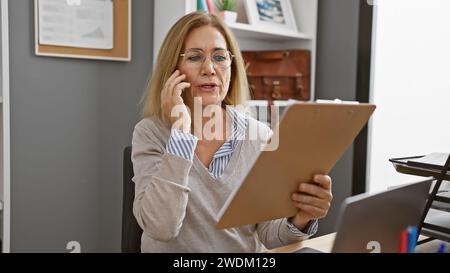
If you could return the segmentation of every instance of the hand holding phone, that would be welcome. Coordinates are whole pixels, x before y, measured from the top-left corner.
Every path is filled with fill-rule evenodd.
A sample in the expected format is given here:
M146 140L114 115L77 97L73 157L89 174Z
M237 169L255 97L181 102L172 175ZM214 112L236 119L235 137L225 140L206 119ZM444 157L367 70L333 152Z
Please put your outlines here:
M191 123L190 111L184 103L182 96L182 93L185 88L189 88L192 84L182 81L186 79L186 74L181 74L179 70L176 70L169 78L166 82L161 93L161 107L165 120L171 124L172 128L176 128L181 130L186 133L190 133Z

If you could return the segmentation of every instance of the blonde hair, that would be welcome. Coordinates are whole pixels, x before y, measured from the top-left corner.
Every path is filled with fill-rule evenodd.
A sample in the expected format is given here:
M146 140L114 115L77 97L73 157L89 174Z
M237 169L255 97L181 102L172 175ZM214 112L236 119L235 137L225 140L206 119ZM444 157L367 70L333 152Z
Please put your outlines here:
M217 29L223 35L226 40L229 51L235 56L231 68L231 74L230 87L226 96L223 102L226 105L240 105L245 103L249 98L249 91L244 62L236 39L230 29L225 25L221 19L214 15L201 12L192 12L180 18L170 30L162 43L153 72L149 74L149 80L146 87L142 101L143 105L143 117L157 116L163 119L163 114L161 108L161 92L165 83L176 69L179 61L179 55L183 49L184 43L187 37L194 29L205 26L211 26Z

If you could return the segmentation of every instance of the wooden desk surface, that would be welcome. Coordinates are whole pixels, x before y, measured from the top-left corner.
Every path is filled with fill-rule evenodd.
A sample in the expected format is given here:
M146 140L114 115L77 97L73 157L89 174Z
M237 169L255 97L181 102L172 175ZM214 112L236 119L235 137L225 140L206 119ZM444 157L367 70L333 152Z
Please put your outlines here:
M298 250L302 248L307 247L313 248L326 253L330 253L331 252L336 233L333 233L329 234L314 238L282 247L270 250L267 251L270 253L290 253Z
M331 252L336 233L329 234L314 238L275 249L269 250L266 252L273 253L291 253L305 247L309 247L320 251L325 253L329 253ZM435 240L416 246L416 253L436 253L442 241L438 240ZM446 253L450 253L450 243L445 241L446 249ZM428 238L422 235L419 237L419 241L421 241Z

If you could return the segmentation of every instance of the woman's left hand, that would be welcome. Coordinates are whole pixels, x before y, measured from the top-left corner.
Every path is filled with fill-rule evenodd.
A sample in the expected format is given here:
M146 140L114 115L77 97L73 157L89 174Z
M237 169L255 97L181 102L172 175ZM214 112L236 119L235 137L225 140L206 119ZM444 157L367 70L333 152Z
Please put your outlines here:
M328 175L315 175L312 182L308 183L299 183L298 191L291 196L295 207L299 209L296 215L289 220L300 230L303 230L311 220L324 218L327 214L330 207L333 196L331 191L332 181Z

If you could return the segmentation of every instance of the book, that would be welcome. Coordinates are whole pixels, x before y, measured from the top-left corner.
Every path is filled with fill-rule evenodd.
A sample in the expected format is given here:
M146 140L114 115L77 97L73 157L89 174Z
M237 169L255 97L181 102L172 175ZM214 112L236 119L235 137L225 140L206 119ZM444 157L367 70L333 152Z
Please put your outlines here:
M199 11L208 12L208 8L206 3L205 0L197 0L197 10Z
M215 14L215 11L213 6L211 2L211 0L205 0L208 10L210 14Z
M448 153L432 153L419 158L414 158L407 161L407 165L416 167L433 169L442 170L446 162L449 155Z

